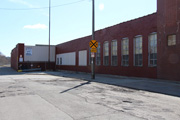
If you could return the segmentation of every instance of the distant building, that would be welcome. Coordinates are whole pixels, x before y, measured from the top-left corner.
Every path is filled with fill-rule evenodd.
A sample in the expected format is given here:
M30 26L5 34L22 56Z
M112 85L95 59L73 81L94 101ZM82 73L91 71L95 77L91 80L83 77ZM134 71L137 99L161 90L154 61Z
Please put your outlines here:
M96 65L95 69L96 73L129 76L155 78L174 80L180 80L180 0L157 0L157 13L155 13L136 19L116 25L100 30L96 31L95 36L99 44L96 55ZM91 56L89 45L90 39L91 41L91 36L81 38L57 45L56 46L55 58L55 62L53 67L59 70L66 70L86 72L90 72L91 70L90 62ZM12 50L12 57L14 54ZM52 63L53 66L53 60Z
M47 45L41 45L31 46L27 46L22 43L19 44L17 44L17 46L12 50L11 55L11 67L15 69L15 70L32 69L37 68L41 68L41 70L52 69L54 69L55 63L55 46L51 46L50 49L51 56L50 57L50 64L48 60L49 46Z

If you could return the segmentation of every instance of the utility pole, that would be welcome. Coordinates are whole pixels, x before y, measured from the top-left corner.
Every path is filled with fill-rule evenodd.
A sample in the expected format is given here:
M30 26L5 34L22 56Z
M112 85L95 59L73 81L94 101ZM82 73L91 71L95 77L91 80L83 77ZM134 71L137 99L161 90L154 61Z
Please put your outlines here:
M50 35L51 31L50 33L51 29L51 0L49 0L49 48L48 61L48 66L50 70Z
M95 3L94 3L94 0L92 0L92 40L95 40L95 12L94 12L95 10L94 11ZM95 79L95 55L94 56L91 55L91 72L92 72L91 77L92 79ZM96 54L94 53L94 54Z

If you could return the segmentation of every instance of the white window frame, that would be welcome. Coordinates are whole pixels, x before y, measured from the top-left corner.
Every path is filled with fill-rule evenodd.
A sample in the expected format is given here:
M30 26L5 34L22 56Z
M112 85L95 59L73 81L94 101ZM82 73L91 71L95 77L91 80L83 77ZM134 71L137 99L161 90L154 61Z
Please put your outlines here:
M157 34L158 33L154 32L150 34L148 38L148 66L151 67L156 67L157 66ZM156 56L156 59L153 59L155 58L151 59L151 56L150 58L151 53L150 55L151 48L151 44L150 37L152 35L156 35L156 39L154 43L154 47L153 45L154 48L153 49L156 53L155 52ZM153 60L153 64L150 63L151 60L152 60ZM155 60L156 60L156 64L155 65ZM155 44L155 42L156 42L156 43ZM155 45L156 45L156 46L155 47Z
M111 43L111 66L118 66L118 43L116 39L114 40L112 40ZM113 65L113 60L112 62L113 58L112 60L113 54L113 42L116 42L116 52L117 56L116 54L117 60L117 64Z
M121 41L121 65L127 67L125 66L129 66L129 38L127 36L125 39L124 37ZM127 53L128 57L128 64L123 64L124 58L123 60L123 55L126 55L124 54L123 53L124 49L123 48L123 41L124 41L127 40L128 42L128 50L126 52L128 51L128 55Z
M106 40L103 44L103 65L105 66L109 66L109 42L107 41ZM105 58L104 60L105 54L105 43L108 43L108 64L105 64Z
M138 35L134 37L134 46L133 44L134 49L133 47L134 53L134 66L137 67L142 67L143 65L143 36L142 35ZM136 63L136 38L138 38L141 37L142 39L142 43L141 41L142 45L142 49L141 47L142 51L141 55L142 53L142 64L140 65L141 64L136 65L135 61Z

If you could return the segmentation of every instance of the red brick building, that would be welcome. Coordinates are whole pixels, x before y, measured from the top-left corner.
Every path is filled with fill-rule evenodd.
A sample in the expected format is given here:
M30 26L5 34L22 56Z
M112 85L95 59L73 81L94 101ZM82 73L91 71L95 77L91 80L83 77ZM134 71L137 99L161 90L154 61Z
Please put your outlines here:
M180 0L157 0L157 12L137 19L115 25L95 32L95 37L99 44L96 55L96 62L95 71L96 73L129 76L155 78L174 80L180 80ZM58 70L69 70L74 71L89 72L91 71L90 60L91 59L90 54L89 43L91 40L91 36L81 38L57 45L56 46L55 60L56 64L54 67ZM14 55L18 51L12 51L12 56L14 59Z
M98 56L96 54L96 67L95 69L96 73L109 74L121 75L130 76L147 77L156 78L157 76L157 68L155 67L148 67L148 38L151 33L153 33L157 32L157 17L156 13L151 15L123 23L107 28L97 31L96 31L95 35L100 47L99 48L97 52L99 53L99 60L97 65L97 58ZM86 37L67 42L56 46L56 55L68 53L75 52L75 58L76 64L72 66L73 65L64 64L63 66L63 62L67 60L63 58L61 56L62 62L61 66L59 63L56 67L57 69L61 69L77 71L81 71L90 72L91 68L90 63L90 55L89 43L91 39L91 36L87 36L89 37ZM141 61L143 65L135 66L134 65L134 49L133 51L134 41L135 37L139 37L138 36L142 38L142 47L143 51L141 56L143 60ZM123 65L122 58L122 41L123 39L127 39L129 45L127 47L128 51L128 56L129 56L127 65ZM87 60L85 65L79 65L79 51L87 51ZM117 50L114 56L116 56L113 61L112 58L112 44L114 44L116 50ZM103 55L105 43L106 44L108 44L108 52L105 58L105 53ZM106 59L107 59L105 64L105 60ZM107 57L108 54L108 59Z
M47 52L48 54L49 47L46 45L45 45L27 46L22 43L18 43L15 48L12 50L11 55L11 67L16 70L22 70L35 69L40 68L42 70L51 69L55 69L55 46L51 46L50 49L51 54L50 58L50 62L49 63L48 56Z

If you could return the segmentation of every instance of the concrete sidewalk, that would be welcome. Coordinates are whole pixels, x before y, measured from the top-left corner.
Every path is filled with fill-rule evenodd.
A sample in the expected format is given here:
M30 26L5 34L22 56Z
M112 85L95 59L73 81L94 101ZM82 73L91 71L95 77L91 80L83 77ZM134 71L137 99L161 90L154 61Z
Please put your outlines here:
M92 80L91 78L91 74L87 73L80 73L69 71L62 71L58 72L45 72L45 73L58 76L62 76L66 77L75 78L81 79L87 81L95 82L107 84L114 85L118 86L125 87L138 90L146 91L168 95L179 97L180 97L180 82L176 81L171 81L156 79L141 78L133 77L120 76L110 75L96 74L96 76L95 80Z

